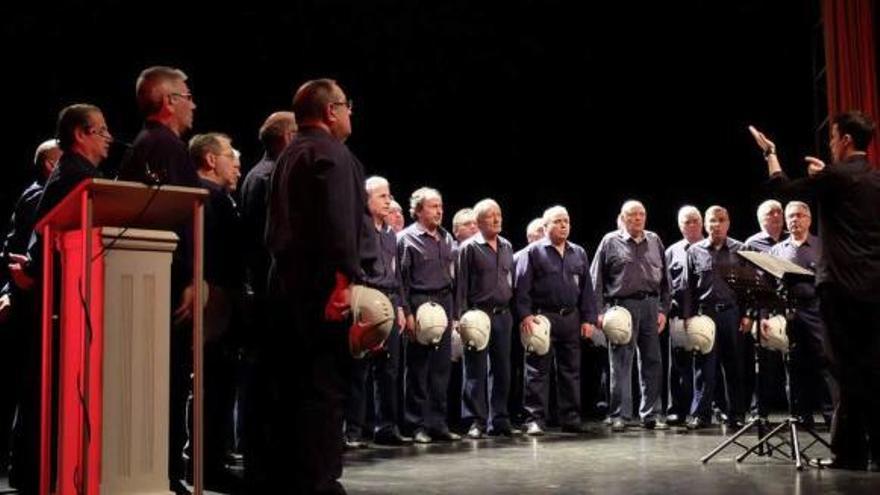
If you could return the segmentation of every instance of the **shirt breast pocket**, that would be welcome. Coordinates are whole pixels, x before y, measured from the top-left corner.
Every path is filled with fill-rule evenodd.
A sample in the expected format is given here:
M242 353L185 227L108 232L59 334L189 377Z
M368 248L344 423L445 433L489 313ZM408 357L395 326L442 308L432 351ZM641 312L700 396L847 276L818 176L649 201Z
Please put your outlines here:
M693 264L695 273L703 273L710 272L713 268L713 264L711 258L704 258L702 257L695 260Z

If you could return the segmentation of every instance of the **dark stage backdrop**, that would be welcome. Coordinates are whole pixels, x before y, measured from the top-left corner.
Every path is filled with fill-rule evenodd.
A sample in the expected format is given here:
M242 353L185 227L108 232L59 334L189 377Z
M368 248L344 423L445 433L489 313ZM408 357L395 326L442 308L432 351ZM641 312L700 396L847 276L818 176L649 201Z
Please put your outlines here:
M140 126L134 103L134 81L140 69L153 64L175 65L187 71L197 105L195 131L226 131L243 154L244 171L260 158L256 130L268 112L289 107L293 90L304 80L320 76L336 77L354 100L354 133L349 143L369 172L386 176L404 207L411 191L422 184L436 187L444 194L447 226L456 210L487 196L497 198L505 213L506 234L519 248L527 221L555 203L568 206L573 222L573 239L593 251L602 234L612 228L622 200L639 197L648 206L648 224L670 243L679 237L674 217L678 206L689 201L704 209L714 202L731 207L733 236L743 238L757 230L754 212L766 169L745 128L751 122L766 130L777 142L784 165L797 176L803 172L802 155L828 153L813 146L812 38L818 17L818 2L747 0L728 2L685 0L674 2L587 2L550 0L486 2L475 0L315 1L208 3L91 0L62 3L17 2L3 6L1 40L4 70L0 82L7 118L3 131L2 224L13 201L27 181L34 146L52 134L57 111L66 104L84 101L102 106L114 136L131 142Z

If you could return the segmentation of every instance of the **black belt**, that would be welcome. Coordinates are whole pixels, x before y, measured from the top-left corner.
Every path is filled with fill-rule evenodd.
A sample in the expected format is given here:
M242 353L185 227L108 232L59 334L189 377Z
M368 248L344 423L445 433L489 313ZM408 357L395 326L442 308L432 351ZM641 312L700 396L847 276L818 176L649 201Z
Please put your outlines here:
M441 289L433 290L410 290L411 295L442 297L448 295L451 291L449 287Z
M577 309L574 307L541 307L537 309L537 314L556 314L562 316L566 316L574 312Z
M612 301L631 300L643 300L650 297L658 297L658 294L655 292L643 291L639 291L629 295L610 298Z
M475 305L475 308L484 312L490 315L495 315L504 314L509 312L509 306L504 305L502 306Z
M735 307L735 303L720 303L716 304L700 304L700 308L704 311L708 309L714 310L716 312L721 312Z

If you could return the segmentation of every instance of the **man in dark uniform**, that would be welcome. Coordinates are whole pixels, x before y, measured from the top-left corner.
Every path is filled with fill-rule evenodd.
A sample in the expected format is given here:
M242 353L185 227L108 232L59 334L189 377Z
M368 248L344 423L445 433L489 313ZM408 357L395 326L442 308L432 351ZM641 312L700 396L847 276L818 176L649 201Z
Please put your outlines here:
M659 334L664 329L669 305L669 285L662 241L655 233L645 230L646 212L642 203L630 200L622 206L620 216L624 227L605 235L598 247L590 270L600 311L607 306L618 305L628 310L632 318L632 337L629 343L622 345L609 344L611 371L611 400L609 410L613 431L623 431L633 412L631 384L633 357L637 351L641 401L639 413L643 427L650 429L667 427L662 417L661 404L662 373ZM600 327L604 324L601 312L598 317Z
M840 396L832 428L832 450L836 458L819 463L828 467L865 470L870 457L874 469L880 464L880 323L880 173L868 162L866 150L875 132L874 122L860 111L837 114L831 120L829 145L833 163L826 167L821 160L808 156L808 177L791 181L781 169L774 143L754 128L749 128L767 160L771 189L784 195L802 199L813 199L818 203L819 233L823 248L816 271L816 282L821 311L828 331L832 354L832 367L839 382Z
M300 133L279 157L272 176L267 224L267 245L272 256L270 287L277 326L257 345L264 371L258 419L267 425L269 436L266 447L271 456L259 456L267 462L260 485L251 488L256 493L345 493L338 480L342 473L344 404L350 377L350 360L347 335L350 324L350 284L363 280L363 267L375 262L378 247L374 229L370 229L364 189L363 166L343 143L351 133L351 102L334 80L320 79L307 82L298 89L292 102Z
M244 257L244 232L238 208L230 194L236 190L240 175L240 165L229 136L219 133L196 134L190 141L189 149L202 186L210 192L205 208L204 250L205 260L205 280L208 285L208 299L205 311L204 378L205 410L209 412L204 418L204 459L205 485L211 489L218 490L230 487L230 478L225 468L226 454L231 444L232 420L234 393L235 342L241 332L245 278ZM192 404L189 400L188 417L191 421Z
M447 394L451 368L451 333L453 312L454 266L453 237L442 227L443 205L439 191L424 187L414 191L410 199L410 213L415 222L398 234L398 263L401 273L404 311L406 315L405 331L407 336L406 359L405 424L413 432L413 440L417 443L429 443L434 440L451 441L459 440L460 436L450 431L447 421ZM424 345L417 342L415 336L416 326L415 317L419 306L430 301L441 306L447 315L448 325L437 345Z
M580 371L581 337L590 339L597 318L593 288L590 278L588 257L583 248L568 241L570 231L568 211L559 205L548 209L543 215L546 237L531 244L521 262L517 264L515 291L517 314L521 316L520 331L532 333L536 314L542 314L550 320L551 351L542 357L531 352L526 358L525 408L528 414L526 432L530 435L543 435L548 406L550 370L555 368L557 381L559 418L563 431L579 433L583 431L580 413Z
M668 276L671 286L669 321L682 318L682 308L684 296L687 289L686 269L687 263L687 251L693 245L703 240L702 228L703 224L702 216L696 207L687 205L680 209L677 216L679 229L684 237L672 245L665 252ZM676 426L683 425L690 411L693 395L693 354L688 350L673 345L671 332L667 331L669 366L669 400L667 408L667 424Z
M368 206L379 243L378 257L374 266L367 269L364 284L385 293L396 309L397 317L391 332L381 350L372 355L353 363L351 387L347 405L345 434L347 448L363 448L362 436L368 400L365 394L368 377L372 379L374 415L375 423L373 433L373 442L383 445L401 445L411 442L410 438L402 436L397 425L398 405L397 381L401 347L400 329L406 324L401 301L400 284L400 272L397 265L397 236L385 222L391 203L389 182L382 177L374 176L367 179L365 185Z
M467 434L470 439L480 439L484 434L509 436L513 434L508 408L508 396L510 387L511 331L513 323L509 307L512 297L513 250L509 241L499 235L502 228L502 216L500 207L493 199L484 199L476 204L473 210L479 232L460 245L457 261L456 296L456 307L459 319L467 310L476 309L485 312L490 318L490 330L488 347L480 351L464 349L464 382L462 402L462 417L471 424ZM487 409L487 394L490 400Z
M33 292L17 286L8 276L8 264L19 264L27 261L26 255L36 219L36 210L47 178L56 165L61 156L62 152L56 139L50 139L40 144L36 150L34 160L35 181L25 189L16 203L9 221L9 229L0 252L0 314L0 354L0 376L16 376L21 365L19 362L20 350L13 346L13 336L18 333L30 331L34 309ZM9 445L9 435L15 408L16 393L7 393L0 396L0 445ZM6 465L8 449L4 449L0 454L0 462Z
M16 384L18 410L12 445L12 462L9 483L23 493L38 493L40 400L41 334L39 330L39 305L34 299L39 297L39 282L42 271L42 239L38 236L32 236L29 248L29 265L21 258L12 271L12 277L16 285L13 296L21 296L22 308L35 308L20 312L21 319L13 346L18 352L21 365L18 374L20 378ZM65 108L59 113L56 136L63 153L57 165L49 175L34 216L34 224L53 208L84 179L102 177L98 167L107 156L112 139L101 111L98 107L87 104L75 104Z
M195 168L192 163L182 137L193 128L193 113L196 106L187 83L187 75L179 69L162 66L155 66L143 70L136 81L136 95L138 107L145 119L144 126L134 141L132 149L123 162L120 173L121 179L145 182L197 187L199 183Z
M195 104L187 83L187 75L177 68L154 66L143 70L137 79L135 87L138 108L145 119L144 125L122 163L119 178L150 183L200 187L200 182L186 145L182 138L192 127ZM177 230L180 242L173 255L171 289L172 305L174 309L170 350L169 419L169 478L172 490L182 494L186 489L180 481L184 476L184 464L183 453L186 441L186 428L185 411L192 363L191 342L192 338L191 323L194 304L192 282L192 234L191 225Z
M509 404L508 408L513 421L517 425L521 425L526 415L523 404L525 351L518 331L511 331L511 382ZM527 245L513 254L514 289L516 268L527 252L528 245L544 237L544 230L543 219L539 217L530 221L526 228L526 235ZM510 304L513 320L516 326L521 319L516 312L516 301L513 297Z
M259 139L264 148L264 154L260 161L248 172L243 182L241 194L243 224L247 230L245 235L248 276L248 283L256 299L261 300L265 295L270 257L265 246L265 224L270 180L277 158L292 140L297 130L294 113L290 112L275 112L268 117L259 130ZM256 307L263 307L258 301Z
M686 319L698 314L709 316L716 325L714 346L710 352L695 357L695 384L690 419L687 425L689 429L703 428L711 423L711 407L718 381L719 359L723 372L724 381L728 395L727 423L734 426L742 423L744 412L742 388L743 366L743 348L746 344L744 333L752 323L744 318L738 304L736 294L724 278L732 270L746 268L746 264L737 252L745 248L741 242L728 237L730 219L726 209L719 206L711 206L705 212L705 227L710 237L693 245L687 250L686 278L688 285L683 304L682 316Z
M772 405L784 397L785 373L781 353L760 347L756 349L754 339L750 333L746 337L748 342L744 350L744 398L750 401L750 412L765 421ZM761 203L757 210L757 217L761 230L748 238L744 242L746 249L766 253L782 239L784 227L783 209L779 201L771 199ZM756 376L755 359L757 354L760 377ZM751 319L755 320L757 315L753 314Z
M795 313L788 323L787 332L790 338L789 369L791 411L807 425L813 425L813 415L817 410L830 420L837 391L837 385L830 372L827 333L822 320L814 282L800 282L788 288L790 298L795 304ZM785 217L790 236L771 248L770 254L785 259L814 272L821 253L821 240L810 233L811 213L808 204L798 201L792 201L785 207ZM767 322L763 320L761 329L765 328Z

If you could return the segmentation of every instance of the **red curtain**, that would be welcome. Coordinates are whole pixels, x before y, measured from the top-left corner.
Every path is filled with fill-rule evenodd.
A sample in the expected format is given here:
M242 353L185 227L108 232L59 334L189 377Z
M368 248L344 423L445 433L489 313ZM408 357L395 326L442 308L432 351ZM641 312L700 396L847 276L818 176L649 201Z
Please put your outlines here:
M874 31L875 19L874 14L875 0L822 0L822 8L827 75L828 113L832 116L840 112L852 110L862 110L877 123L880 118L876 69L875 38ZM876 166L880 164L880 141L876 134L868 151L869 157Z

